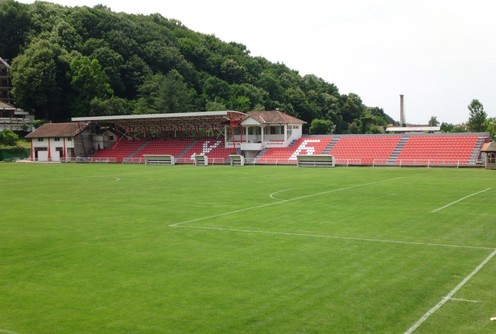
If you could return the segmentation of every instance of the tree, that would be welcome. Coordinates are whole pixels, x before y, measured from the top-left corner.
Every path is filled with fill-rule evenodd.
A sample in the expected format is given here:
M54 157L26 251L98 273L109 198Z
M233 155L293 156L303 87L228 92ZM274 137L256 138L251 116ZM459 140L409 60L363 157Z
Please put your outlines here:
M438 121L436 116L431 116L431 117L428 123L429 126L434 127L439 126L439 121Z
M109 79L109 82L113 90L117 95L122 96L125 90L124 84L121 77L121 69L123 65L124 61L122 56L107 46L103 46L96 49L91 53L91 57L98 60Z
M13 59L19 52L20 46L24 44L26 35L29 30L31 21L28 11L28 6L13 0L8 0L4 1L0 1L0 57L7 59Z
M212 101L208 101L206 104L206 110L209 111L222 111L227 110L227 107L223 104L218 102Z
M349 133L354 134L358 134L359 132L359 128L355 122L354 122L349 125Z
M440 127L441 132L448 133L458 133L467 132L467 130L465 126L463 125L454 125L450 123L447 123L443 122Z
M241 83L244 81L246 69L241 65L234 59L230 58L225 59L221 66L220 70L223 77L226 81L233 83Z
M449 133L454 132L453 129L454 129L454 125L450 123L448 123L442 122L440 128L441 132Z
M310 126L309 130L310 134L330 134L332 133L334 129L334 125L331 120L325 119L313 119Z
M50 40L54 43L56 43L66 50L76 50L81 48L82 44L82 39L80 35L79 35L74 27L68 23L64 21L60 21L60 22L56 24L53 28L51 32Z
M102 99L97 97L91 100L90 104L90 108L89 115L92 116L122 115L128 115L133 113L134 107L134 103L125 99L113 96L108 99Z
M129 99L133 99L137 97L139 89L145 82L147 78L153 74L151 70L145 61L137 55L133 55L127 60L121 68L122 74L122 79L124 83L125 87L125 97Z
M95 98L105 99L110 97L113 93L108 77L97 59L91 59L85 56L73 58L70 64L70 69L68 76L71 82L71 86L77 94L73 104L73 115L82 116L88 115L90 108L90 102Z
M490 136L492 140L495 140L496 134L496 117L490 117L492 118L488 118L485 122L486 131L489 132Z
M486 122L487 115L481 102L474 98L468 106L469 112L470 110L469 119L467 125L469 131L476 132L482 132L486 130L484 123Z
M195 111L193 103L192 93L185 83L183 78L178 71L172 70L167 75L157 74L148 78L140 88L140 98L138 102L139 111L142 113L170 113L191 112Z
M63 92L67 89L66 84L65 72L68 66L66 58L64 57L67 53L56 44L50 43L48 40L39 38L33 41L27 48L23 54L15 58L12 65L13 81L13 93L16 99L17 104L23 108L29 110L34 110L37 119L62 120L68 118L61 106Z
M232 94L231 86L225 81L218 78L214 76L208 76L205 80L202 87L203 93L206 97L207 100L219 100L219 99L223 102L227 102Z
M351 123L360 118L360 117L364 111L364 106L359 96L353 93L351 93L346 96L343 96L345 101L342 110L343 118L347 123Z

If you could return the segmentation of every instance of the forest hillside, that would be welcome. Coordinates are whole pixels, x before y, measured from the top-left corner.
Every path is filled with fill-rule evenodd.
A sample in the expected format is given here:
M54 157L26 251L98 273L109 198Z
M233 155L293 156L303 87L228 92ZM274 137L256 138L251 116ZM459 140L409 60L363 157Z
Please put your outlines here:
M381 108L365 106L357 93L341 94L336 86L314 75L303 75L281 63L273 63L262 57L253 57L245 45L233 42L226 43L215 36L190 30L178 20L166 18L158 14L136 15L114 12L105 6L85 7L67 7L40 1L28 5L11 0L0 0L0 57L8 60L12 68L13 92L17 106L34 112L37 119L64 121L76 116L95 116L121 114L187 112L210 110L235 110L242 111L278 109L306 121L312 133L369 133L382 132L385 125L395 122Z

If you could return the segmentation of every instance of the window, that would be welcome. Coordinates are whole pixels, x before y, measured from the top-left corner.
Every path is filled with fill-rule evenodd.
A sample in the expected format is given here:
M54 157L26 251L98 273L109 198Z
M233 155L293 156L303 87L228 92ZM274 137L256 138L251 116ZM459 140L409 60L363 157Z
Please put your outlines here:
M72 139L73 138L69 137L68 136L67 141L72 141Z
M259 130L262 130L258 127L249 127L248 130L248 134L251 135L260 135L261 131Z
M60 141L60 138L59 137L55 137L54 140L55 141Z
M38 138L38 142L43 142L44 140L44 138Z

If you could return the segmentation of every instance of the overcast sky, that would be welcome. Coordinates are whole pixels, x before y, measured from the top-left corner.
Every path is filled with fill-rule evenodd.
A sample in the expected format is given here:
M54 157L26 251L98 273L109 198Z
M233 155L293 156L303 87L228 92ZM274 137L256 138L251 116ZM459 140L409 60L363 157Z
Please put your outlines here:
M461 123L469 119L467 105L474 99L479 99L490 117L496 117L496 0L260 0L241 1L229 0L52 0L51 2L71 6L92 6L102 4L118 12L150 14L159 13L166 18L178 20L192 30L216 36L226 42L232 41L246 45L252 56L262 56L273 62L283 63L303 75L313 74L335 84L342 94L357 93L367 106L378 106L395 119L399 120L399 95L404 94L407 123L426 124L433 115L441 122ZM28 4L34 1L20 0Z

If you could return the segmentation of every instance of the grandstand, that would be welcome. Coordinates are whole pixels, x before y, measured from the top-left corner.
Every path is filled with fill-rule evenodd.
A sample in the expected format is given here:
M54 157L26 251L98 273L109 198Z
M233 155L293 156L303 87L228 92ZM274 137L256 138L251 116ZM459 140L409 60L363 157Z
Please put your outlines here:
M444 134L417 136L413 136L409 137L394 163L396 164L409 165L415 165L419 164L426 165L469 165L474 164L479 156L482 145L489 139L482 135L469 133L467 134L445 135Z
M462 133L457 134L390 135L353 135L305 136L282 148L267 148L259 152L249 163L255 164L290 165L296 164L298 155L307 155L328 154L334 156L337 165L376 166L382 165L389 166L476 166L482 145L490 140L486 133ZM176 157L178 163L189 164L194 163L193 155L207 155L212 164L229 164L229 155L237 153L233 148L225 148L222 140L215 140L170 139L166 140L154 140L147 142L122 140L113 147L99 152L93 157L108 157L115 158L116 162L144 163L143 156L147 154L169 154Z
M329 153L335 157L337 163L343 165L371 165L378 161L388 161L401 140L401 136L391 135L351 135L347 136L340 136L335 144L332 148Z
M232 111L175 114L134 115L76 118L72 120L78 124L84 124L84 128L93 131L94 135L87 134L83 138L93 138L93 142L88 142L76 146L76 155L80 161L127 163L145 163L145 155L169 155L174 157L177 164L191 164L195 162L194 156L203 155L208 157L209 164L230 164L230 155L243 155L246 164L275 165L297 165L297 156L306 155L332 155L337 166L454 166L458 167L481 166L481 147L490 140L488 133L422 133L347 135L342 134L313 136L301 134L304 122L279 111L271 111L243 113ZM47 152L64 150L64 147L46 147ZM58 145L56 139L46 141L50 145ZM36 136L36 130L28 137L34 140ZM42 132L46 138L50 135L48 130ZM61 154L65 157L74 157L74 154ZM44 142L37 142L38 147Z
M313 136L309 137L302 137L287 147L281 148L269 148L259 153L259 154L255 159L256 164L297 164L297 155L307 155L322 154L332 140L331 136Z

